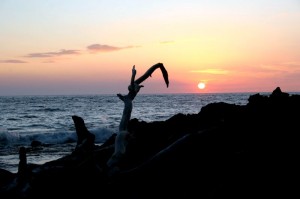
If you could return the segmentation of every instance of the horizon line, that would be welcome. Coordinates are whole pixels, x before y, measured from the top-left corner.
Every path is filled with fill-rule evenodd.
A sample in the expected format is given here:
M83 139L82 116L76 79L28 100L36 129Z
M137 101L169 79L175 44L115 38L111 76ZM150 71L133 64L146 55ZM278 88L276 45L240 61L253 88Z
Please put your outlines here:
M261 93L266 94L271 93L275 90L271 91L247 91L241 92L243 91L225 92L192 92L182 93L184 92L176 93L140 93L137 95L182 95L201 94L205 94L203 95L210 94L257 94ZM0 93L0 97L17 97L36 96L79 96L106 95L117 95L117 93L113 94L114 93L84 93L80 94L78 93L76 94L17 94L1 95ZM290 94L296 93L297 94L299 93L300 95L300 91L282 91L282 92Z

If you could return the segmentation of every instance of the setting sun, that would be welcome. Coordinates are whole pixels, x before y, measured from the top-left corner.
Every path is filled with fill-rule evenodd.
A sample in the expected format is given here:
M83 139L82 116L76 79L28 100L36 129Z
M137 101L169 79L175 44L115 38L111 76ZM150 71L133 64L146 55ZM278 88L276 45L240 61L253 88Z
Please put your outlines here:
M198 84L198 88L200 89L204 89L205 87L205 83L201 82Z

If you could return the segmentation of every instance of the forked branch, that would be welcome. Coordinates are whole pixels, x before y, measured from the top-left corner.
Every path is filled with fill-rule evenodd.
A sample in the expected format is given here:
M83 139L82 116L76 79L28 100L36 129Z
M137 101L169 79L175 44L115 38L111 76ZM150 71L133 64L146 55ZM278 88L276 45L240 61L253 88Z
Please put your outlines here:
M126 151L126 147L128 143L129 133L127 129L129 121L131 117L131 113L133 108L133 103L132 103L135 97L138 93L140 89L144 85L140 85L141 83L151 76L154 71L159 68L161 69L166 85L169 86L168 74L162 63L158 63L149 68L143 75L136 80L135 81L136 71L135 66L133 66L130 84L128 87L129 93L126 95L117 94L117 95L124 103L124 107L121 121L119 127L119 132L116 137L115 142L115 150L113 154L109 160L108 159L107 166L110 168L114 167L115 168L116 168L118 163L125 153Z

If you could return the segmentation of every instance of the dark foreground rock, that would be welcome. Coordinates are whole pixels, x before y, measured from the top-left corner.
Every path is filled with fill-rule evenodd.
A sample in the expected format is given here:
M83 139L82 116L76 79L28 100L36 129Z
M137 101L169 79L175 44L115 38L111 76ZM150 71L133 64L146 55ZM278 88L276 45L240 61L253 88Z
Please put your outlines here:
M249 97L249 103L243 106L224 103L213 103L203 107L198 114L178 114L165 121L147 123L133 118L129 124L130 138L126 155L120 163L118 172L110 173L105 164L114 151L114 135L101 146L95 146L90 143L88 149L82 150L78 147L73 153L63 158L40 165L27 165L26 176L19 180L20 175L0 170L1 187L0 198L62 198L81 197L114 198L118 197L138 199L143 198L268 198L276 197L285 198L295 197L298 189L297 178L299 150L298 137L299 132L300 96L281 92L279 87L269 96L256 94ZM87 137L82 138L79 144L89 137L93 138L84 127Z

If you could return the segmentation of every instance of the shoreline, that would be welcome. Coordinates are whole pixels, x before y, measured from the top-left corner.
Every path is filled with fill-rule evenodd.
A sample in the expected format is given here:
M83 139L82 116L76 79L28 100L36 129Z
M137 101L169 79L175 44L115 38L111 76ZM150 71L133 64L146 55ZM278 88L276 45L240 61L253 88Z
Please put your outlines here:
M293 196L293 183L288 179L295 171L295 157L297 157L297 141L295 132L299 132L298 118L293 116L300 113L300 96L282 92L278 86L268 97L258 93L250 96L247 105L238 105L221 102L209 104L203 107L198 114L177 114L165 121L146 122L135 119L130 120L128 128L131 136L125 157L119 164L119 171L108 171L106 163L113 151L115 135L111 136L103 145L87 150L77 150L62 158L39 165L27 165L27 173L22 183L18 183L21 174L9 174L2 170L0 176L2 176L0 194L1 198L39 198L46 195L53 198L58 194L63 197L90 197L100 193L105 198L151 198L159 196L161 198L172 198L180 196L187 198L199 197L210 198L247 198L280 196L284 197Z

